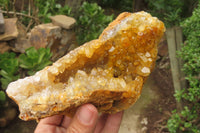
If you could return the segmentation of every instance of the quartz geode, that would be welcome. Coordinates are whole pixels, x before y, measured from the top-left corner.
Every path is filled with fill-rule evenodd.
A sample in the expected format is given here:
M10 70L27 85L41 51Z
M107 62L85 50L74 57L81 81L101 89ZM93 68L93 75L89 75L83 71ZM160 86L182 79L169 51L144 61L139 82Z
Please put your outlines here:
M98 39L89 42L68 53L68 54L61 58L52 65L45 68L32 76L17 80L17 81L10 83L7 89L7 94L18 104L20 112L20 118L24 120L39 119L57 114L64 114L70 116L72 116L77 108L84 103L91 103L97 107L100 112L107 113L114 113L126 109L136 101L140 95L142 87L146 78L151 72L154 67L157 54L157 45L165 30L164 24L156 18L145 12L138 12L136 13L122 13L105 29Z

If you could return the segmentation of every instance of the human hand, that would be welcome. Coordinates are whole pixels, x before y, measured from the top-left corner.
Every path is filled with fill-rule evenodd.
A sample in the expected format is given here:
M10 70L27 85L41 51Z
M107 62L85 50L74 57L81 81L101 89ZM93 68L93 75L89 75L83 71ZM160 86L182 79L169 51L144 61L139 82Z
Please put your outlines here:
M85 104L78 108L78 109L74 117L72 118L65 116L57 115L50 117L45 118L40 121L36 128L35 133L118 133L118 132L121 122L123 114L123 112L121 112L114 114L102 114L100 117L96 108L91 104Z

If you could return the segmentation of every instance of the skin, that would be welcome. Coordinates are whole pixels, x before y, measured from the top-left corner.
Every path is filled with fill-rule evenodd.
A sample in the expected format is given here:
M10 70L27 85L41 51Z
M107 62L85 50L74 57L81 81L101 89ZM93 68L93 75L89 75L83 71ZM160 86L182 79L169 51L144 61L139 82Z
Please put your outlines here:
M97 109L91 104L85 104L78 108L78 109L74 117L72 118L66 116L58 115L57 115L50 117L45 118L40 121L36 128L35 133L118 133L120 126L123 114L123 112L119 112L115 114L105 114L99 115Z

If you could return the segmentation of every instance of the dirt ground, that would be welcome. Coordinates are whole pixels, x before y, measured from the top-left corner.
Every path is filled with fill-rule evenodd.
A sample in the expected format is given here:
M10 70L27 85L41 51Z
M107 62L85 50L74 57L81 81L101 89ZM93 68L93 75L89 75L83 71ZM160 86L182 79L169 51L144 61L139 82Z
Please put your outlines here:
M152 74L152 78L155 80L157 87L153 88L157 93L159 97L158 99L152 101L152 103L145 109L145 113L143 115L151 120L148 125L148 130L146 130L150 133L165 133L169 130L165 130L168 129L165 127L168 119L171 115L171 111L175 109L176 107L176 102L174 96L173 97L174 92L173 83L171 78L171 74L169 71L160 69L158 68L159 69L155 69L154 73Z

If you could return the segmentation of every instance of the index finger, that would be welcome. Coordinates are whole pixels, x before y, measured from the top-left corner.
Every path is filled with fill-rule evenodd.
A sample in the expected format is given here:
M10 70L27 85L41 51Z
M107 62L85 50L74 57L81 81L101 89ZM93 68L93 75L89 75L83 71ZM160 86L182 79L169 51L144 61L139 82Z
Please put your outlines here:
M53 115L55 116L48 117L40 120L39 124L45 125L49 125L60 126L60 125L62 121L64 116L60 115Z
M123 111L121 112L119 112L115 114L112 114L108 115L108 117L106 121L106 123L102 131L102 133L118 133L122 119L123 115Z
M41 119L36 128L34 132L35 133L51 132L57 133L59 132L63 132L65 129L63 127L59 127L62 121L63 117L64 116L56 115L54 116L49 117L42 119Z

